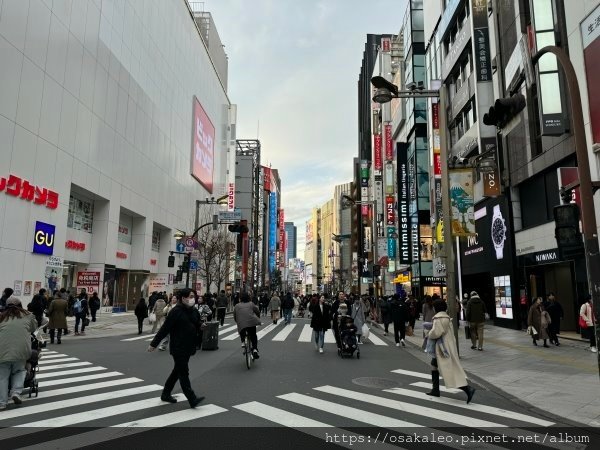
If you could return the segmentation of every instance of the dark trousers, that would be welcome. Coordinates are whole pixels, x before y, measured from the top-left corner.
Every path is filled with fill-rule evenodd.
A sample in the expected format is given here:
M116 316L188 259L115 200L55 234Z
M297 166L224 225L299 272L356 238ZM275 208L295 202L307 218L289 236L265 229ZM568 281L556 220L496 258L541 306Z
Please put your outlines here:
M144 319L143 317L139 317L137 318L138 322L138 330L139 334L141 334L143 330L143 325Z
M401 339L405 339L405 337L406 325L404 321L398 321L394 320L394 333L395 343L399 343Z
M389 325L391 322L391 321L390 317L386 314L383 316L384 328L385 332L388 333L389 331Z
M191 402L197 398L191 386L189 375L189 366L188 366L190 355L185 356L181 355L173 355L174 367L166 381L164 386L162 396L170 396L175 385L178 379L182 390L189 402Z
M217 318L221 325L222 326L223 326L225 318L226 308L224 307L220 307L218 308L217 309Z
M416 319L416 317L411 317L409 320L409 324L413 329L414 330ZM458 324L458 319L457 322Z
M246 336L247 335L250 340L251 344L253 350L258 348L257 347L257 341L256 326L252 326L254 327L247 327L243 329L240 332L240 336L243 344Z
M81 322L81 332L84 332L85 328L85 324L83 320L84 317L85 319L85 315L81 314L76 314L75 317L76 320L75 325L75 332L77 333L79 329L79 325Z
M95 310L90 310L91 314L91 320L92 322L96 322L96 318L97 310L93 309Z
M339 328L335 319L334 322L333 331L336 342L338 349L341 349L341 340L339 334Z
M550 341L553 342L557 343L558 341L558 332L559 332L557 324L551 323L548 327L548 332L550 337Z
M54 343L55 333L55 329L50 329L50 342L53 343ZM58 329L57 332L57 339L59 343L61 341L62 331L63 331L62 329Z

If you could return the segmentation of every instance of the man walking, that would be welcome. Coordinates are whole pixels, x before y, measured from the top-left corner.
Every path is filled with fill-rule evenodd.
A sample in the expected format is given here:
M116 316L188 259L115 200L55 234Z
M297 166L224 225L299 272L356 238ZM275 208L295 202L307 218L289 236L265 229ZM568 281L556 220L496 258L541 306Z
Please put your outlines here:
M163 325L153 339L148 348L149 353L153 351L168 334L170 338L169 346L174 362L174 368L165 383L160 400L171 403L178 402L171 394L178 379L181 387L189 403L191 408L195 408L205 397L197 397L191 386L189 375L189 358L196 353L196 346L197 336L200 325L200 315L195 306L196 301L194 293L190 288L184 288L178 294L178 303L169 313Z
M292 296L290 292L286 293L286 294L282 303L283 314L284 318L284 325L290 324L291 322L292 317L292 313L294 306L294 301Z
M404 298L400 298L399 294L394 294L391 304L391 314L394 327L394 336L397 348L401 345L405 348L405 343L406 323L408 319L408 309Z
M481 352L483 349L483 338L486 309L485 304L481 299L476 291L472 291L466 307L466 319L469 324L472 344L471 349L475 350L476 348ZM476 345L478 340L478 347Z
M550 342L556 344L554 345L559 346L560 344L558 340L558 334L560 334L560 322L564 317L564 313L561 305L556 301L556 297L552 291L548 296L549 303L546 309L550 317L551 321L548 327L548 331L550 336Z
M222 327L224 324L225 317L228 300L224 290L221 290L217 298L216 307L217 305L217 319Z

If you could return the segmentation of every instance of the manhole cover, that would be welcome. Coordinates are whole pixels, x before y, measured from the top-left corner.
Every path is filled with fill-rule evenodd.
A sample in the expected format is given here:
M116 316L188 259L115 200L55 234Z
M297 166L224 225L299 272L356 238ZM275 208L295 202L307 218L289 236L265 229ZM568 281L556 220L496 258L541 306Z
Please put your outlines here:
M362 377L360 378L356 378L352 380L353 383L358 385L372 388L383 389L389 389L399 387L403 384L394 380L382 378L374 377Z

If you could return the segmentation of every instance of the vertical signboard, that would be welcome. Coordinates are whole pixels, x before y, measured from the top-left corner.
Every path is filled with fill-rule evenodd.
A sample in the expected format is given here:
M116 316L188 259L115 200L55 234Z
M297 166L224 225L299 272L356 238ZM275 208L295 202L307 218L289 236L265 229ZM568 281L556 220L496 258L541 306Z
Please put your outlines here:
M391 50L391 38L389 37L382 37L381 40L381 49L383 53L389 53Z
M386 162L385 167L385 193L388 194L394 194L395 185L394 180L395 182L394 172L393 174L394 167L392 162Z
M492 80L488 22L487 5L487 0L471 0L474 29L474 56L476 64L476 76L478 82L486 82Z
M366 160L361 160L361 168L360 172L361 182L361 202L365 202L368 201L369 172L369 162ZM361 213L363 217L369 216L369 205L364 203L361 207Z
M388 124L385 125L385 157L386 161L392 161L394 156L393 153L392 127L392 125L388 123Z
M192 156L192 161L191 174L209 193L213 193L213 176L214 154L214 147L215 129L211 121L196 97L194 96L193 117Z
M374 136L374 170L381 171L383 167L382 166L383 157L382 154L382 137L379 133Z
M500 177L497 165L492 172L485 172L482 174L484 193L484 197L495 197L501 195ZM482 153L493 151L495 158L496 152L496 137L490 137L488 138L481 138L482 146Z
M391 225L393 226L395 222L395 216L394 197L392 196L387 196L385 200L386 202L386 217L387 225Z
M268 257L268 264L269 272L272 273L275 269L276 244L277 238L277 192L270 192L269 197L269 224Z
M407 265L411 263L410 250L409 206L409 195L407 157L408 143L397 143L398 199L398 231L399 253L399 262L403 265Z
M228 186L228 201L227 205L228 207L228 211L234 211L235 207L235 184L233 183L229 183Z
M452 236L469 236L475 234L474 201L473 174L473 169L456 169L449 172L450 196L452 216L451 220L452 232Z
M581 24L581 29L584 54L584 59L587 82L589 110L590 110L590 121L592 133L592 143L600 143L600 83L598 83L598 75L600 72L600 4L594 10Z

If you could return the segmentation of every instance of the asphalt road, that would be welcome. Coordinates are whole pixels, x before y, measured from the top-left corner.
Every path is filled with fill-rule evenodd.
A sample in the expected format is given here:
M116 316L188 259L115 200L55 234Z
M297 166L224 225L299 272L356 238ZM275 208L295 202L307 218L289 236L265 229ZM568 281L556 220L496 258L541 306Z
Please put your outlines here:
M401 448L533 448L514 441L532 439L565 424L559 420L513 401L479 384L473 402L467 406L463 392L443 392L440 399L428 397L429 367L414 347L396 348L391 338L376 330L374 339L360 346L360 359L338 357L334 343L325 343L325 354L318 354L312 342L306 342L308 319L294 319L293 325L266 328L259 343L260 357L249 371L245 365L238 338L226 339L236 333L228 318L217 351L200 351L190 359L190 379L197 394L207 397L200 407L192 411L183 396L175 406L159 401L160 390L173 365L168 351L147 353L149 335L139 340L137 334L91 339L63 338L63 344L48 347L39 372L40 393L37 399L27 400L21 406L11 405L0 417L0 448L28 448L123 448L127 447L162 448L185 442L219 443L222 448L257 447L273 444L294 448L316 448L323 444L331 446L338 435L338 445L349 448L372 448L377 437L379 447L393 446L392 433L404 439L413 433L446 440L443 444L401 443ZM504 436L505 441L485 445L464 440L481 436ZM552 444L550 448L570 448L565 442ZM382 445L382 430L386 432L386 443ZM174 394L181 393L177 384Z

